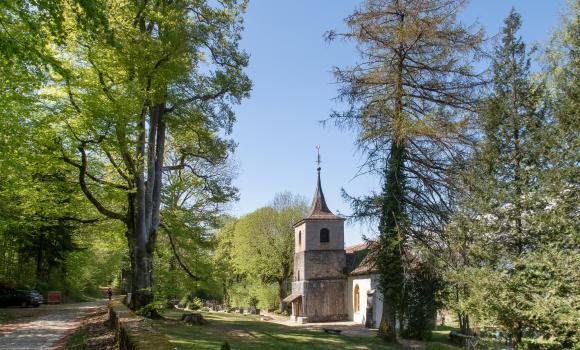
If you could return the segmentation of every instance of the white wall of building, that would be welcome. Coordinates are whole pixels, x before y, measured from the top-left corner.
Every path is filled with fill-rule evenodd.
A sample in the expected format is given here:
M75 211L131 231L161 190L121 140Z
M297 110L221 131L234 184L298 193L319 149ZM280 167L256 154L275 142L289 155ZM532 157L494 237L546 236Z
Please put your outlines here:
M373 315L374 323L373 327L378 328L381 320L383 309L383 296L378 287L378 275L374 274L372 276L372 287L375 291L374 296L374 304Z
M348 312L349 320L365 325L366 319L367 293L371 288L371 277L368 275L363 275L361 276L352 276L348 278L347 288L348 302ZM355 312L354 309L354 291L357 284L359 286L360 304L360 310Z
M359 323L363 326L366 322L366 311L368 294L369 290L374 290L373 307L373 318L374 322L373 326L374 328L378 327L382 315L383 303L382 294L379 292L378 287L377 274L369 275L352 276L348 277L347 290L347 308L349 320ZM354 292L356 284L359 286L360 304L360 310L357 312L354 311Z

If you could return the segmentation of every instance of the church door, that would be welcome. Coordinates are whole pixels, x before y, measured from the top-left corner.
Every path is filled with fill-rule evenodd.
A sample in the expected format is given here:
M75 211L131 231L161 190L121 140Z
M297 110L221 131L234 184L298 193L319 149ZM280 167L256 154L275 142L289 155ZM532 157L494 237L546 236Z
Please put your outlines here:
M301 298L299 298L294 302L295 310L295 315L296 317L300 317L302 313L301 312Z

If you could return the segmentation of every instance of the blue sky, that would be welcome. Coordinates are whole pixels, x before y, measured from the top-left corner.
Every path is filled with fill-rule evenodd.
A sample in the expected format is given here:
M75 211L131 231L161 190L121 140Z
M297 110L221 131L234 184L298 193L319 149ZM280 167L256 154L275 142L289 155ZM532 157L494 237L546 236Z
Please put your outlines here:
M343 20L362 2L350 0L250 0L241 45L252 56L247 71L254 85L251 97L236 108L237 118L233 136L238 145L235 156L239 174L235 182L240 191L240 200L231 206L231 214L238 216L246 214L269 203L277 192L288 191L304 196L309 202L313 194L316 180L316 145L320 144L322 161L322 184L329 208L336 213L349 214L351 209L340 197L340 189L345 188L350 194L359 195L378 189L377 179L355 176L363 158L353 146L354 133L321 126L320 121L328 118L330 110L342 108L335 100L338 86L333 82L331 67L351 65L359 59L353 43L338 41L328 44L322 36L329 29L345 29ZM523 22L521 34L527 43L545 42L559 22L559 16L565 5L565 0L472 0L459 17L461 21L468 24L478 21L489 36L498 33L504 19L513 6L522 16ZM349 246L362 240L361 235L370 232L370 228L355 224L346 224L345 243Z

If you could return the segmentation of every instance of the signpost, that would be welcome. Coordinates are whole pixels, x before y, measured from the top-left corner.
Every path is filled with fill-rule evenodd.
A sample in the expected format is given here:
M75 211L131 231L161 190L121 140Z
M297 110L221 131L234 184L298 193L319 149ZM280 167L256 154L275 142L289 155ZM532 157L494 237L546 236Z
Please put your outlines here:
M50 304L54 304L61 303L61 292L59 291L48 291L47 294L47 303Z

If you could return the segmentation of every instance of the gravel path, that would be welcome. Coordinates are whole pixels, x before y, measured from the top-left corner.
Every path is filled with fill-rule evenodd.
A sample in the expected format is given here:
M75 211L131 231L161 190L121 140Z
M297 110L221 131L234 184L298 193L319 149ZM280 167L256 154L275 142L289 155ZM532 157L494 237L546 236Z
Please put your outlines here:
M106 304L105 300L96 302L91 302L56 305L42 305L38 308L18 309L9 309L10 313L15 317L10 323L0 326L0 350L49 350L61 348L59 340L72 333L80 325L82 317L88 313Z

